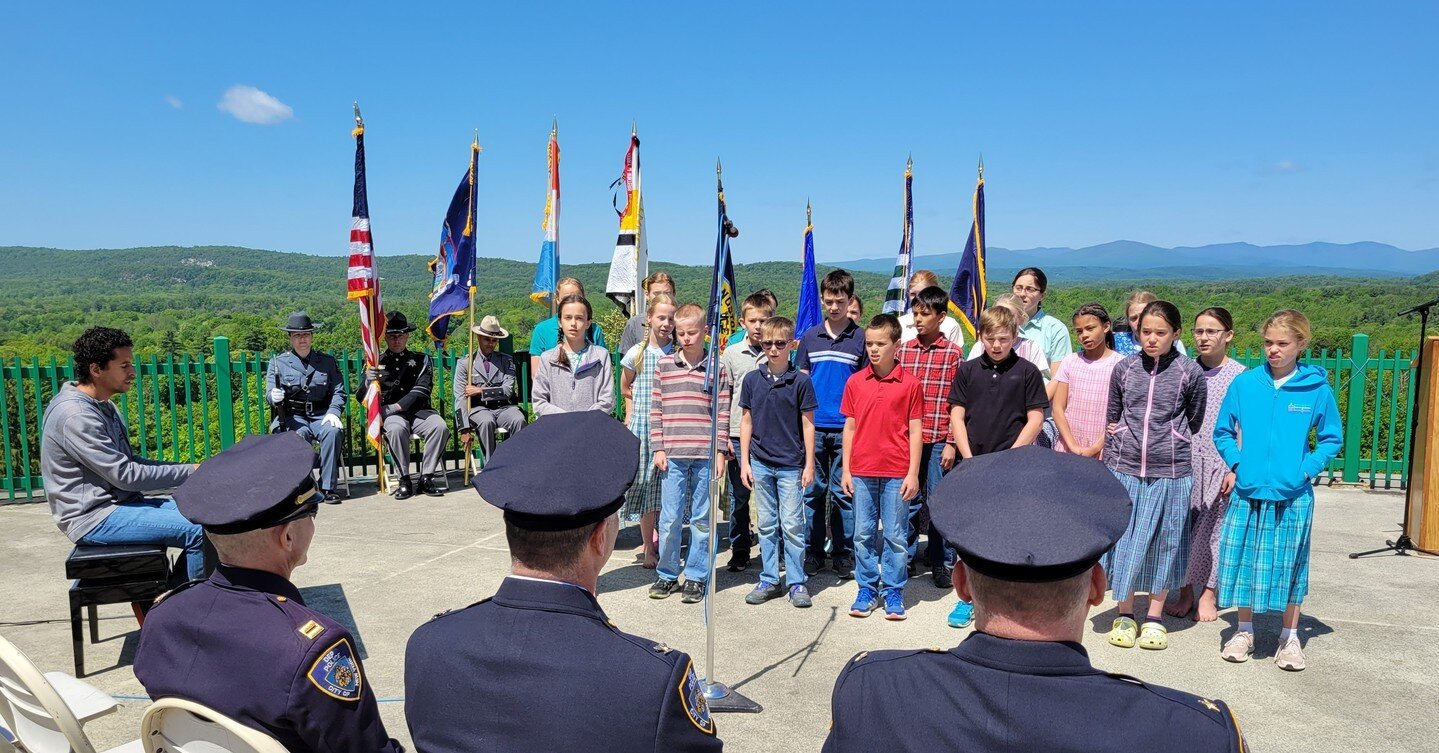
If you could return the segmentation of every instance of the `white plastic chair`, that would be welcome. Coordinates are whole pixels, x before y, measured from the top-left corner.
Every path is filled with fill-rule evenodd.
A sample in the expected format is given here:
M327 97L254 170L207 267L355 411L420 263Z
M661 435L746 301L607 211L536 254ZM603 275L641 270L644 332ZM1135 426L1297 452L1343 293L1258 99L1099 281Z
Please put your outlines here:
M159 699L145 711L141 724L141 741L144 753L288 753L283 745L270 735L246 726L203 705L183 699L168 697Z
M83 730L83 724L114 711L119 704L111 696L83 681L61 672L42 673L26 655L6 639L0 636L0 721L16 738L16 746L29 753L97 753ZM138 740L109 750L104 753L141 753L142 749Z

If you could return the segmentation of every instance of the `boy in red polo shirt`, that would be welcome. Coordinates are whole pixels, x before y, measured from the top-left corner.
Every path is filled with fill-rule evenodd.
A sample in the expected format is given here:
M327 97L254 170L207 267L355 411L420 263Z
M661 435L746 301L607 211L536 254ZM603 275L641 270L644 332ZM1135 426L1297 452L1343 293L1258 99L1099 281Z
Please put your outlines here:
M898 318L888 313L873 317L865 331L865 349L871 366L856 373L847 380L841 403L841 412L845 417L843 440L843 492L853 495L855 523L854 531L855 571L858 593L850 611L851 616L866 617L875 609L882 594L886 619L905 620L903 592L908 576L907 538L909 526L907 501L919 493L918 475L922 443L923 390L920 381L901 368L896 357L902 330ZM876 546L883 525L883 551Z

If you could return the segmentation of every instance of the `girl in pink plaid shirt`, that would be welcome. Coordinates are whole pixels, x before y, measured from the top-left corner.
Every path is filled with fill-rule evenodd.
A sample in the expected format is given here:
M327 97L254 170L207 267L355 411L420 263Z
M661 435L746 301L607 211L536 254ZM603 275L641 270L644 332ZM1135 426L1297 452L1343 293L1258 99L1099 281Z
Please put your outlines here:
M1104 445L1106 408L1108 399L1110 377L1114 367L1122 358L1113 348L1113 336L1110 316L1102 305L1088 302L1076 311L1072 319L1074 330L1082 346L1082 352L1068 354L1055 373L1052 413L1059 435L1055 450L1100 458Z

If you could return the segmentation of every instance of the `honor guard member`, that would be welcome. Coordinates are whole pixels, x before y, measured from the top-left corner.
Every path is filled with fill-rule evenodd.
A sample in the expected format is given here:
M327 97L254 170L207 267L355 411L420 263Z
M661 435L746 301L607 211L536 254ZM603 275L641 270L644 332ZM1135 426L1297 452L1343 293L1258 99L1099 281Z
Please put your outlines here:
M478 351L467 355L457 363L454 373L453 386L456 422L463 443L467 446L477 440L486 460L493 455L497 428L503 428L511 437L526 425L526 417L518 405L516 368L512 357L497 350L499 343L510 335L493 316L486 316L471 330L476 336Z
M499 447L473 485L485 501L502 509L512 569L494 596L468 607L442 614L417 629L407 643L405 667L405 713L415 748L426 753L583 750L588 753L721 751L722 745L689 656L655 641L620 631L606 616L595 598L598 574L613 553L619 509L638 465L638 440L619 421L595 411L547 415Z
M289 578L295 568L305 563L315 527L318 498L311 476L315 452L297 433L251 436L203 463L174 494L180 512L203 527L218 552L220 563L209 579L192 581L157 600L143 627L134 664L135 675L152 698L173 697L194 701L276 738L290 753L400 753L404 748L387 734L352 636L342 624L309 607Z
M1082 645L1089 608L1105 601L1106 577L1099 558L1120 538L1129 523L1131 504L1125 489L1101 463L1031 445L965 460L936 487L931 508L934 526L958 551L962 566L954 570L955 591L975 607L975 631L957 647L909 651L863 651L850 660L836 681L832 699L832 724L823 751L928 751L1099 752L1144 750L1245 752L1246 747L1233 714L1224 703L1096 669ZM912 688L933 688L940 703L928 705L927 713L915 715Z
M391 312L387 317L385 336L387 349L380 357L378 367L365 370L365 382L357 396L362 400L377 380L381 391L384 438L399 471L400 477L395 499L409 499L417 490L431 496L443 496L442 485L432 479L439 470L449 430L444 420L431 406L433 370L428 354L407 350L409 334L417 329L408 323L403 313ZM415 435L423 440L423 454L418 489L409 476L411 441Z
M317 443L319 447L320 491L326 503L339 503L340 497L335 491L338 477L339 449L343 426L342 417L346 396L345 386L336 360L328 354L312 350L313 333L316 327L308 315L301 311L291 314L282 330L288 333L291 350L276 356L269 363L266 378L268 400L275 412L270 431L295 431L305 440Z

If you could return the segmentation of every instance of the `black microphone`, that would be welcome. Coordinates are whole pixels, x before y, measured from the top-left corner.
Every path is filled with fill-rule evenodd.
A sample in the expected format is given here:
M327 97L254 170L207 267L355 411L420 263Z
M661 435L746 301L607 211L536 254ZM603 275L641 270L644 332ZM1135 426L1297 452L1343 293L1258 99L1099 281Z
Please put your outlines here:
M1439 297L1425 303L1419 304L1398 313L1396 316L1403 316L1414 313L1418 313L1434 307L1434 306L1439 305Z

